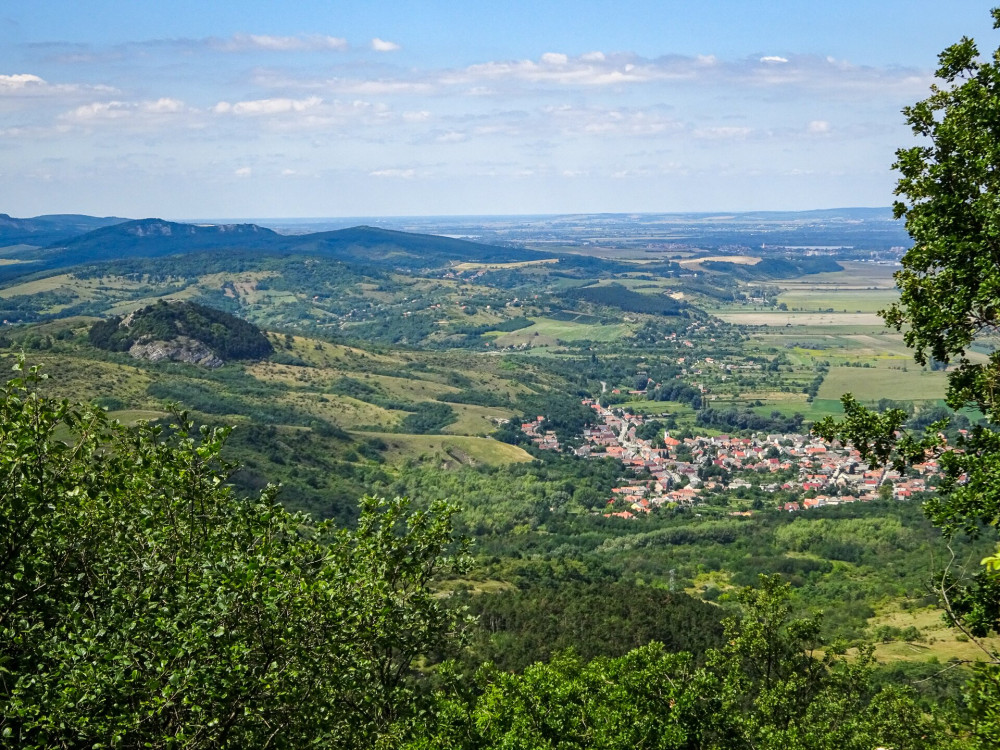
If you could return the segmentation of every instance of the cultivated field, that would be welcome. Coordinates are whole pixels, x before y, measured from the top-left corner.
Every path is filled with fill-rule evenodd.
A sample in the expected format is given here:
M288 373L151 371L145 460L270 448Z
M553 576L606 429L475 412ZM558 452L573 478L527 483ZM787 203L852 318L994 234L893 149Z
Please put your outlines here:
M929 401L943 398L946 388L946 373L942 371L932 372L924 370L915 364L887 366L883 364L872 369L852 367L833 367L825 378L817 397L821 399L838 399L844 393L851 392L858 400L873 401L886 397L904 401Z
M715 314L724 321L738 325L778 327L825 327L829 326L846 327L877 328L884 325L884 321L873 312L805 312L760 310L749 312L716 312Z

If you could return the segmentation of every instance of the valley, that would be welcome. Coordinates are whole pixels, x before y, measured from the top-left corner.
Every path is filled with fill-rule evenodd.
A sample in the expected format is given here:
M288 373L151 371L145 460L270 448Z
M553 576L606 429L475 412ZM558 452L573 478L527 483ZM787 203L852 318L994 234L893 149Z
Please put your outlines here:
M104 227L99 238L106 248L87 261L93 238L69 243L72 263L55 250L12 249L1 293L0 355L9 360L21 352L48 374L44 393L99 405L124 423L172 424L172 409L186 410L197 423L234 426L223 455L238 465L229 480L238 491L252 494L280 482L280 500L287 508L350 526L364 493L408 496L422 508L442 499L460 504L458 530L475 540L473 571L438 583L441 591L468 598L483 612L545 591L579 585L676 592L725 608L738 588L777 572L793 585L793 603L803 611L826 608L825 633L849 644L880 636L879 659L911 676L933 674L941 660L977 657L962 633L934 623L929 582L946 544L918 507L939 480L934 463L908 474L868 468L855 451L829 447L808 434L813 421L841 413L840 394L852 392L865 403L903 408L918 427L944 416L945 370L913 363L899 333L885 328L876 313L896 300L892 262L818 253L806 256L772 249L767 263L729 248L657 254L655 261L581 252L569 240L554 254L534 247L500 248L357 228L344 241L252 233L250 244L206 252L202 245L238 235L188 235L176 229L149 234L149 224ZM267 350L243 359L221 356L219 367L147 359L127 347L95 348L100 321L142 310L190 309L219 310L263 329ZM506 642L517 665L551 657L561 640L531 647L530 624L518 620L514 630L476 640L477 657L499 658L498 644ZM990 545L965 537L954 542L972 558ZM109 245L122 226L128 229L118 250ZM951 429L971 427L960 413ZM621 654L595 644L592 653Z

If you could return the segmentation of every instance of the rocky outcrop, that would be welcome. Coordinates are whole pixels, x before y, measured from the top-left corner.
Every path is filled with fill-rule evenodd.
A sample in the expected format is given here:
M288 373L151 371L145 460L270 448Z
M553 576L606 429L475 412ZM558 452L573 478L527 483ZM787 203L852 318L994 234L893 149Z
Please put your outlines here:
M166 360L190 363L210 368L221 367L225 363L213 351L200 341L182 336L170 341L154 340L145 340L134 343L129 350L129 354L135 358L156 362Z

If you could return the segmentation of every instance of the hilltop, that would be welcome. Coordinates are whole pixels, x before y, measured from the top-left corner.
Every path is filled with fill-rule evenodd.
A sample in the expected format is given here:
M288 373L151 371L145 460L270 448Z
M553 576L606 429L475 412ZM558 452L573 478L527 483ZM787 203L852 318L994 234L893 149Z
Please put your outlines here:
M156 257L209 250L232 248L266 248L278 243L282 237L273 231L253 224L213 225L205 226L172 222L156 218L147 218L103 227L76 236L66 241L53 243L37 253L36 257L52 265L65 266L79 263L140 257Z
M95 323L90 329L89 340L96 347L110 351L128 351L133 357L155 361L166 359L216 367L231 359L258 359L273 354L273 346L259 328L230 314L191 302L177 301L170 303L161 300L155 304L144 307L130 314Z

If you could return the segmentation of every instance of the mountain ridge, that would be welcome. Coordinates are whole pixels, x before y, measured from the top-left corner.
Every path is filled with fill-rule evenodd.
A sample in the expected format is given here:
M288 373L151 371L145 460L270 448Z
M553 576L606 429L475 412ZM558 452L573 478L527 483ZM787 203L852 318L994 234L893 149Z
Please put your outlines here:
M129 220L119 217L97 217L80 214L52 214L26 218L17 218L5 213L0 213L0 246L8 246L22 244L38 246L47 246L102 227L110 226Z
M168 221L157 218L145 218L102 227L63 241L55 242L40 250L19 253L20 258L36 262L33 268L38 270L129 258L152 258L214 250L229 249L281 255L296 254L317 255L359 265L384 266L406 270L420 270L447 266L457 262L518 262L553 257L557 254L490 245L435 235L405 232L363 225L351 228L300 235L283 235L255 224L200 225Z

